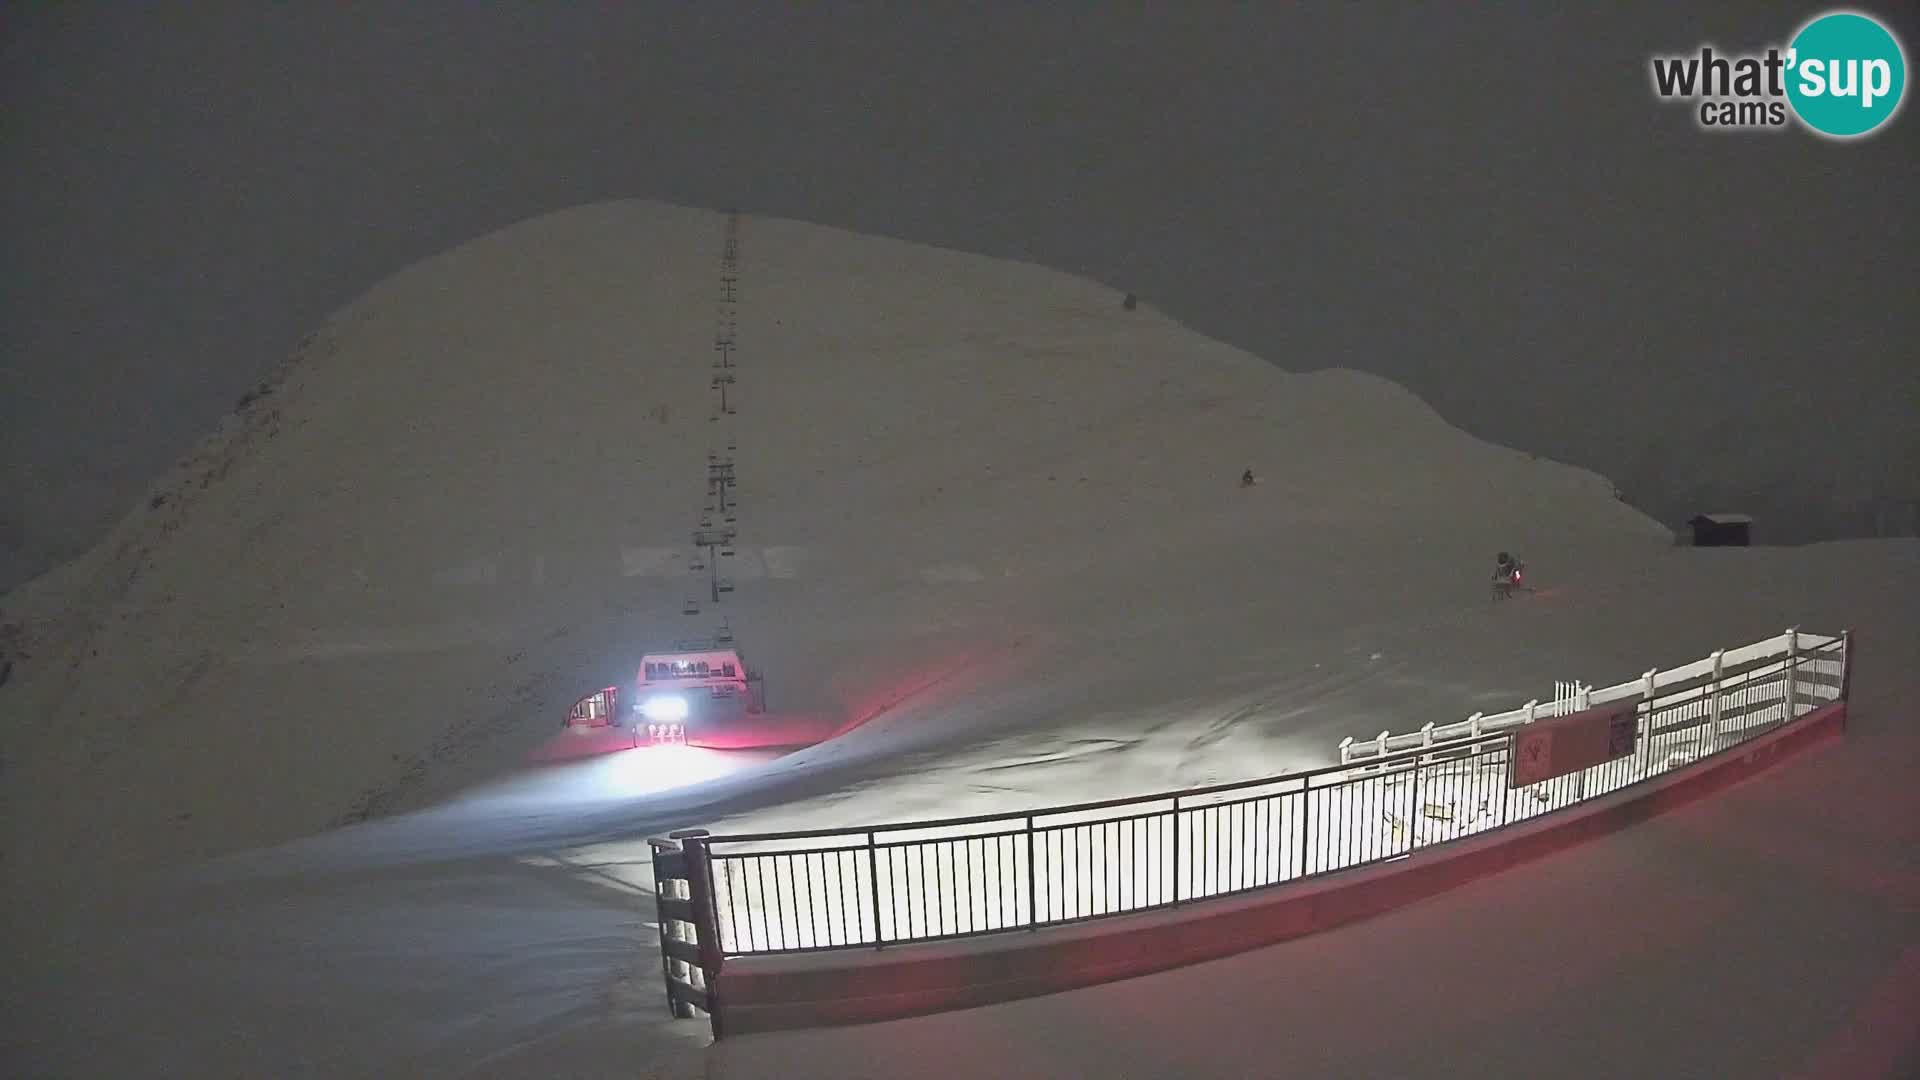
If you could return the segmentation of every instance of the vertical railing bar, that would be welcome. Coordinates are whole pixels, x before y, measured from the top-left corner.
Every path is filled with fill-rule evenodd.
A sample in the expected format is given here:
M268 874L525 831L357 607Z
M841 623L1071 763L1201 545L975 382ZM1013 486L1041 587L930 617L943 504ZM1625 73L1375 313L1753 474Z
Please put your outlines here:
M919 855L920 879L916 892L919 902L921 930L914 936L919 937L930 936L936 916L929 914L927 901L931 888L930 879L937 875L937 854L933 851L929 842L922 839L914 845ZM933 876L928 873L928 866L930 861L936 865ZM938 910L938 902L936 893L934 911Z
M901 858L902 904L904 924L900 929L899 939L903 942L910 942L923 936L925 925L924 899L925 885L925 842L917 841L897 849Z
M1016 888L1016 882L1006 881L1006 847L1013 840L1008 836L996 836L993 846L993 864L1000 873L1000 887L995 892L995 901L1000 907L1000 928L1004 929L1020 920L1020 900L1017 893L1013 903L1006 903L1006 896ZM1011 906L1015 916L1010 919L1006 913L1007 908Z
M921 895L923 911L923 928L920 937L937 937L945 931L945 912L943 876L941 857L944 845L934 840L921 840L919 844L922 855Z
M935 887L934 900L939 917L936 935L950 932L948 923L947 900L952 894L948 887L948 880L953 868L952 843L945 840L932 849L935 868ZM957 931L957 905L952 929ZM946 857L946 868L941 867L943 853Z
M1057 851L1050 851L1050 865L1048 913L1048 921L1071 921L1075 902L1073 895L1072 879L1077 871L1077 846L1072 835L1073 825L1050 827L1050 835L1057 843ZM1057 868L1057 880L1051 873Z
M1202 871L1206 877L1206 886L1194 891L1194 899L1211 896L1219 891L1219 815L1219 807L1200 807L1197 812L1206 832L1206 841L1203 846L1196 846L1202 862Z
M847 865L851 861L855 864L854 882L857 886L857 862L849 850L836 853L836 873L839 879L841 888L840 906L841 920L841 940L839 944L843 946L853 944L859 935L847 929L847 919L851 916L857 928L859 917L858 906L854 898L857 897L857 887L850 895Z
M1180 830L1180 799L1176 795L1173 799L1172 815L1171 855L1172 871L1171 881L1172 887L1172 905L1177 906L1181 903L1180 886L1181 837Z
M1256 865L1254 873L1257 881L1262 885L1273 884L1269 879L1270 860L1267 853L1272 837L1272 830L1269 823L1270 811L1274 809L1271 796L1260 801L1259 818L1259 837L1258 846L1255 853Z
M1106 878L1107 891L1103 912L1111 914L1124 910L1121 900L1121 865L1125 857L1125 849L1121 839L1121 823L1117 820L1108 820L1101 825L1103 857L1110 871Z
M771 876L772 886L772 905L767 922L770 949L778 950L786 948L782 895L780 889L780 875L777 855L760 855L763 874Z
M1065 846L1058 826L1050 826L1044 832L1043 841L1044 853L1047 857L1048 875L1043 879L1045 895L1044 899L1045 921L1054 921L1056 908L1060 903L1055 887L1056 874L1064 881L1064 871L1062 867L1062 854Z
M1128 890L1128 906L1130 910L1139 908L1142 891L1140 884L1140 872L1150 864L1145 857L1141 840L1143 818L1135 817L1128 825L1129 850L1131 854L1129 861Z
M742 883L751 905L751 935L761 951L769 951L774 947L769 923L770 911L765 881L765 857L756 853L743 856L744 864L749 867L751 872L742 874Z
M821 904L825 928L826 946L837 947L841 936L839 927L844 925L844 889L836 891L835 886L843 883L841 868L844 862L844 852L836 851L821 854L822 891Z
M1059 831L1063 853L1060 884L1061 890L1061 919L1066 922L1074 919L1078 911L1078 897L1077 880L1079 872L1079 846L1076 825L1067 825Z
M1208 846L1211 834L1208 827L1210 822L1209 811L1205 806L1196 806L1186 810L1190 820L1186 838L1187 858L1190 864L1185 898L1189 900L1203 899L1209 892L1207 881L1208 863Z
M1099 894L1103 891L1104 875L1096 860L1105 852L1101 844L1101 834L1097 824L1090 823L1086 826L1087 834L1087 860L1088 864L1086 893L1087 897L1087 915L1099 915L1101 907Z
M1028 921L1031 928L1037 928L1040 922L1037 904L1036 862L1036 851L1033 818L1030 814L1025 820L1025 830L1027 853Z
M796 896L796 938L800 937L802 919L806 929L814 930L817 936L817 925L813 917L813 887L811 871L811 862L808 853L802 852L799 857L800 871L797 887L804 887L807 912L803 915L798 909L799 900Z
M772 918L769 924L770 940L774 949L790 948L783 883L786 879L781 862L783 856L775 854L762 857L771 874L774 899L774 908Z
M1239 887L1241 873L1239 840L1242 829L1241 808L1244 804L1236 803L1222 806L1222 832L1225 843L1225 880L1222 892L1231 892Z
M760 902L757 906L759 915L754 921L757 938L761 944L762 951L770 951L774 948L770 925L769 898L767 894L765 879L766 873L766 856L759 854L750 855L754 869L753 882L759 886Z
M811 854L804 851L798 854L799 873L796 878L796 938L801 941L801 948L807 947L806 933L815 930L814 895ZM804 889L804 906L800 902L799 889Z
M1300 805L1296 823L1296 838L1299 855L1299 873L1295 880L1304 879L1310 875L1309 863L1310 839L1309 826L1312 818L1311 803L1313 789L1311 783L1303 782L1300 791Z
M1361 781L1359 792L1364 822L1377 827L1377 821L1384 818L1383 801L1389 777L1385 772ZM1379 834L1364 828L1356 830L1350 826L1347 849L1340 857L1338 862L1329 865L1328 870L1335 871L1348 868L1367 859L1368 853L1378 844Z
M969 933L975 933L980 930L981 914L981 905L976 902L977 892L977 883L984 883L984 870L976 880L974 869L974 842L982 838L966 838L963 848L963 867L965 871L966 884L963 891L967 912L966 926ZM984 863L984 849L981 855Z
M820 852L820 912L817 920L824 926L824 947L836 946L835 913L838 906L834 885L839 880L838 867L841 861L839 852Z
M1367 800L1370 806L1366 821L1373 822L1373 828L1361 834L1364 839L1356 854L1342 869L1348 871L1380 858L1380 849L1388 844L1389 836L1380 835L1379 824L1386 821L1386 801L1392 778L1389 773L1381 773L1367 783Z
M1227 854L1224 843L1228 823L1226 808L1216 802L1208 811L1208 849L1210 858L1208 895L1217 896L1225 889L1226 860Z
M900 942L907 940L911 935L911 894L905 887L907 879L907 849L903 847L890 847L886 849L888 892L889 903L887 907L893 926L891 941ZM904 930L901 924L901 906L904 902L908 907L908 923Z
M1233 819L1231 806L1216 803L1214 818L1216 831L1216 882L1214 894L1219 895L1231 890L1232 860L1233 856L1230 833Z
M1364 783L1366 806L1365 820L1370 823L1384 821L1386 814L1386 788L1390 774L1383 773ZM1378 834L1363 830L1359 834L1360 846L1357 852L1349 851L1342 865L1333 869L1342 869L1368 861L1378 847L1377 843L1371 842Z
M733 905L733 886L737 884L732 865L725 865L721 875L726 877L726 926L728 926L728 936L733 936L733 930L739 929L739 914ZM726 940L722 940L719 947L726 947Z
M981 918L980 905L976 902L979 882L984 879L984 875L976 878L974 867L974 849L977 837L965 838L959 856L965 883L961 890L961 896L965 904L966 916L964 921L965 933L979 933Z
M1324 871L1335 872L1352 864L1357 849L1355 845L1365 843L1366 831L1356 828L1355 815L1368 822L1373 820L1372 803L1376 793L1386 776L1382 773L1358 781L1344 792L1348 796L1344 810L1349 818L1336 842L1341 850L1330 852Z
M962 902L971 896L970 848L971 842L970 838L961 837L957 844L949 844L950 872L953 879L954 933L965 933L972 924L971 905L967 905L967 917L962 919Z
M1093 860L1094 833L1091 825L1085 824L1076 827L1076 846L1085 864L1085 870L1080 872L1079 891L1081 898L1080 917L1084 918L1093 914L1097 882ZM1084 844L1080 837L1083 831L1085 836Z
M940 849L947 854L947 880L941 884L941 896L948 897L940 903L947 903L947 898L952 902L952 926L948 926L946 916L941 914L941 933L946 934L960 934L960 850L952 840L942 840Z
M1241 850L1243 826L1242 820L1244 803L1235 803L1232 810L1233 836L1229 852L1232 868L1230 888L1237 889L1243 884L1241 860Z
M792 854L782 854L776 864L780 871L776 877L777 884L785 884L782 903L782 940L784 948L792 948L799 938L798 920L798 902L796 876L791 870ZM793 901L791 911L786 906L787 900Z

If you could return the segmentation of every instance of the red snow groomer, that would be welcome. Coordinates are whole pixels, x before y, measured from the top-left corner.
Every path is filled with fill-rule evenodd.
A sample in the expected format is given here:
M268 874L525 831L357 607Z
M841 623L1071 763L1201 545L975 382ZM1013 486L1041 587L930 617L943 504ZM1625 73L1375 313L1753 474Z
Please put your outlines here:
M742 716L764 712L764 683L760 674L749 669L735 649L699 642L680 642L677 651L644 655L628 712L623 716L619 705L620 687L607 687L574 703L566 724L573 729L628 725L642 744L699 743L703 733L721 729Z

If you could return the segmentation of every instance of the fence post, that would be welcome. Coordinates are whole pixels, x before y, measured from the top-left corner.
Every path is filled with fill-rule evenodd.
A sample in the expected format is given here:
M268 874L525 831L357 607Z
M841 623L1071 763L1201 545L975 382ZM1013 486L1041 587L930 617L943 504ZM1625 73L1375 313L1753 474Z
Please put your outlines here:
M1294 841L1291 848L1299 853L1299 872L1295 878L1304 878L1307 874L1308 863L1306 822L1310 800L1309 795L1311 780L1301 779L1298 791L1298 811L1294 816ZM1286 806L1283 795L1281 806Z
M1532 699L1525 703L1524 708L1524 718L1523 722L1529 724L1535 722L1536 718L1537 707L1539 703L1537 699Z
M1339 745L1340 761L1343 766L1350 764L1351 758L1351 749L1355 741L1351 735L1342 739Z
M1423 747L1432 747L1434 740L1433 734L1436 724L1432 721L1428 721L1421 729Z
M1028 890L1030 929L1037 929L1040 921L1037 905L1037 878L1038 870L1033 823L1033 818L1030 814L1026 819L1027 861Z
M1842 641L1841 660L1842 664L1841 683L1839 698L1842 702L1846 702L1849 698L1852 674L1853 670L1852 657L1853 649L1850 630L1843 630L1841 637Z
M1176 906L1180 904L1181 834L1181 824L1179 798L1176 794L1173 799L1171 822L1172 835L1171 852L1172 865L1171 870L1172 904Z
M718 938L715 902L713 894L708 832L702 828L671 833L670 838L681 841L687 864L687 880L697 941L711 1027L716 1040L724 1036L723 1011L717 980L722 968L723 952Z
M1782 723L1792 722L1796 713L1797 681L1796 665L1797 643L1797 627L1788 627L1785 633L1785 654Z
M1422 779L1424 754L1415 758L1412 774L1411 793L1412 797L1407 820L1407 849L1410 854L1417 847L1421 821L1424 817L1424 802L1422 796ZM1430 746L1433 723L1429 722L1423 730Z
M694 1017L693 1007L674 991L676 979L681 977L680 967L691 967L676 956L669 942L679 943L685 940L676 932L676 920L667 914L668 900L681 900L672 883L682 880L678 875L684 872L684 857L681 846L676 840L649 839L653 857L659 947L662 955L662 973L666 988L670 1014L677 1019L690 1019Z
M1724 664L1724 649L1716 649L1711 655L1712 666L1709 713L1710 719L1709 754L1718 749L1721 736L1721 729L1723 705L1721 694Z
M1650 769L1653 758L1654 712L1655 685L1657 669L1649 669L1643 675L1642 693L1645 715L1645 737L1640 740L1644 754L1642 764L1643 770Z
M871 898L871 912L873 920L875 945L876 950L884 948L884 938L881 927L880 880L878 873L876 840L874 832L868 832L867 837L867 847Z

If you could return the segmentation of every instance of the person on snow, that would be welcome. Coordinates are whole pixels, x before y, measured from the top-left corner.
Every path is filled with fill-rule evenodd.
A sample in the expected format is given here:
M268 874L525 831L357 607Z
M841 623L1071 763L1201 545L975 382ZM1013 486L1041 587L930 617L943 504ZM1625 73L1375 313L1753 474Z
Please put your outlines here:
M1493 585L1498 595L1510 595L1512 589L1519 584L1523 566L1519 560L1506 551L1500 551L1497 556L1495 569L1493 573Z

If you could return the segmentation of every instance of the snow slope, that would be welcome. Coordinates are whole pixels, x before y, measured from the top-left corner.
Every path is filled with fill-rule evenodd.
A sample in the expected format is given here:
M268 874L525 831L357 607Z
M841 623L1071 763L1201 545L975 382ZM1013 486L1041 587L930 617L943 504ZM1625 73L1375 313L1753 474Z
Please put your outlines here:
M1778 631L1827 594L1807 555L1755 551L1708 559L1615 499L1602 477L1468 439L1392 383L1342 370L1297 377L1200 337L1106 288L1045 270L774 220L741 225L736 416L708 419L724 217L660 204L614 202L532 220L409 268L334 317L272 382L88 556L5 598L3 648L22 658L0 695L9 931L43 990L11 1010L37 1055L81 1069L163 1059L189 1071L437 1072L539 1059L550 1039L625 1069L685 1034L652 1034L644 836L690 823L816 825L1017 807L1266 773L1329 760L1337 740L1539 697L1556 677L1603 683ZM573 696L626 675L641 649L710 628L722 612L767 677L777 710L847 734L787 757L692 755L699 784L662 791L658 758L623 754L473 791L542 753ZM740 523L734 594L688 618L687 536L702 505L706 453L735 441ZM1527 556L1542 594L1495 613L1486 604L1483 567L1498 547ZM1913 585L1910 556L1864 564L1884 595ZM1647 596L1681 599L1656 616Z
M418 799L518 760L578 691L625 672L639 648L713 625L681 616L685 574L622 555L683 552L702 500L723 218L711 213L623 202L543 217L427 261L382 284L333 319L274 384L83 561L9 599L6 618L38 638L7 692L6 749L19 791L114 789L116 799L75 801L10 837L11 859L86 839L105 866L145 865L286 838ZM1150 706L1268 677L1280 639L1251 631L1276 620L1314 641L1332 624L1400 624L1474 600L1481 565L1498 545L1554 553L1538 572L1565 576L1588 551L1665 542L1655 525L1606 497L1602 479L1463 438L1412 397L1377 378L1342 372L1293 378L1144 311L1125 312L1112 291L1044 270L780 222L748 222L743 235L738 434L742 585L724 606L785 709L850 712L891 681L983 649L1047 668L1050 689L1078 662L1106 700ZM1138 688L1166 682L1148 659L1176 651L1190 685L1142 703ZM1246 466L1263 479L1247 492L1234 485ZM1100 711L1075 692L1075 714Z
M1748 561L1747 589L1786 596L1826 583L1802 608L1810 619L1849 621L1862 648L1847 737L1684 809L1379 918L1223 960L1067 993L887 1023L728 1038L710 1051L705 1076L720 1080L777 1075L795 1080L879 1080L898 1076L1096 1077L1154 1080L1199 1076L1487 1077L1776 1076L1826 1080L1920 1076L1920 740L1913 709L1920 696L1920 622L1914 618L1920 544L1842 544ZM1746 605L1719 575L1689 586L1686 576L1668 577L1644 605L1667 626L1715 620L1715 607ZM1830 562L1846 562L1850 574L1819 573Z

